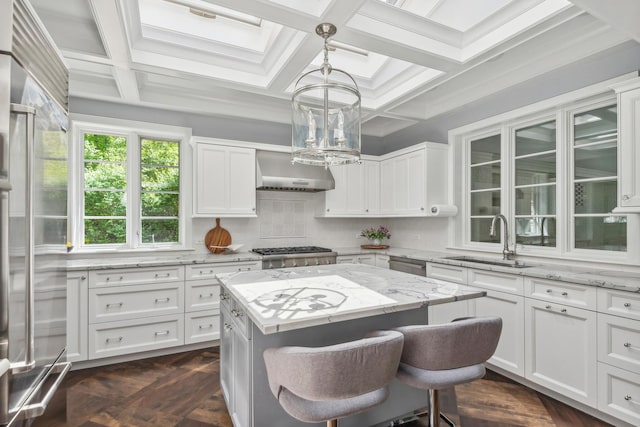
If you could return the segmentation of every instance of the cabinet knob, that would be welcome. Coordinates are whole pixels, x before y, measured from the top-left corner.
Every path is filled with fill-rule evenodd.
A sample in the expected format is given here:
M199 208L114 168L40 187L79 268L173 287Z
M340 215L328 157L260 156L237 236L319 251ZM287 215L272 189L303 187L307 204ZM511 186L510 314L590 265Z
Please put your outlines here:
M81 276L81 280L86 280L86 276L82 275L84 276Z
M423 207L421 207L420 210L423 211L426 209Z
M548 293L552 293L552 289L547 289L546 292Z
M627 348L631 348L632 346L632 344L628 342L624 343L623 346Z
M632 305L631 304L627 302L627 303L622 304L624 305L624 307L628 308Z
M254 211L255 213L256 209L255 206L254 208L253 206L252 211Z
M553 307L550 305L546 305L545 307L546 309L550 309Z
M629 402L635 405L639 405L640 403L634 400L633 399L630 395L626 395L624 398L624 400Z
M328 208L327 207L326 212L330 212L330 209Z
M228 323L225 322L223 328L224 326L224 329L228 331L232 329L232 325Z
M630 197L628 194L624 194L623 196L622 194L622 200L627 201L631 198Z
M561 310L562 313L566 313L567 311L568 310L564 308L562 309Z
M562 292L562 294L560 295L564 296L568 296L568 292Z

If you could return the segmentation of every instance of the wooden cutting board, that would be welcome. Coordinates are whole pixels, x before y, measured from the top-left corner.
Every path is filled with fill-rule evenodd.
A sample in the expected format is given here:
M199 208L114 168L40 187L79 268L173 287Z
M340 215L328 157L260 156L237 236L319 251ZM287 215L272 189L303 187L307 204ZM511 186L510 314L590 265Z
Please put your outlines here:
M220 226L220 218L216 218L216 226L207 232L205 239L205 244L208 249L213 253L220 253L224 252L224 248L213 248L210 246L226 246L231 245L232 241L230 233L225 229Z

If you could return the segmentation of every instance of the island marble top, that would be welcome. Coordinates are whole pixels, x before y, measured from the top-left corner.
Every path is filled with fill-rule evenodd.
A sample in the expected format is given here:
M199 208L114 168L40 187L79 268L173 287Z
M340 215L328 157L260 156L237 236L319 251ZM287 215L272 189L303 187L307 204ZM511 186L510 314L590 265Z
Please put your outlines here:
M486 296L486 292L440 280L418 276L362 264L336 264L310 268L303 267L217 274L217 277L261 331L267 334L400 311L420 308L432 305Z

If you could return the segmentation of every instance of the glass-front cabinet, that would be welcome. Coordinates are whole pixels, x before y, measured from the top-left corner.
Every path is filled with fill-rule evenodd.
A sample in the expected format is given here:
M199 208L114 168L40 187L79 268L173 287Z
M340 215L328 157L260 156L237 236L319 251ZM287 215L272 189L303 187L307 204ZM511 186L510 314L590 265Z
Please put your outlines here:
M620 115L624 112L624 105L619 104L613 90L592 96L559 103L544 102L539 110L529 105L520 116L515 112L450 131L450 142L452 146L454 202L463 206L462 215L453 220L455 228L451 233L451 247L501 253L504 236L497 229L494 236L490 235L492 221L498 213L506 218L510 247L519 255L566 257L605 262L627 263L640 259L640 242L632 238L640 228L640 217L628 207L620 209L620 186L624 187L624 175L621 171L621 157L625 147L622 138ZM637 105L640 112L640 91Z
M526 245L547 246L556 247L556 241L556 134L556 120L550 120L542 123L516 129L514 135L514 171L515 179L512 195L515 207L515 227L516 243Z
M493 237L489 235L492 218L501 211L501 135L500 133L469 141L470 177L469 186L470 190L469 194L470 239L474 242L484 242L495 243L500 242L500 234Z
M612 210L617 206L617 190L618 180L617 157L618 141L617 118L617 106L613 104L577 113L572 115L573 180L574 248L579 249L590 249L614 251L627 251L627 216L612 214Z

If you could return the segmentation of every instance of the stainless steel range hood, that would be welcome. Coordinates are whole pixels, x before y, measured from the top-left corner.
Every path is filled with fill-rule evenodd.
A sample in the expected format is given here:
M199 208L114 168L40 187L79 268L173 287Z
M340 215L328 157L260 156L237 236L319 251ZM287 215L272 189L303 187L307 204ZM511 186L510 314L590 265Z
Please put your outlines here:
M299 164L291 164L291 157L289 153L265 151L258 150L256 154L257 165L256 178L256 189L261 190L284 191L295 191L316 192L330 190L335 188L335 182L330 170L322 167Z

